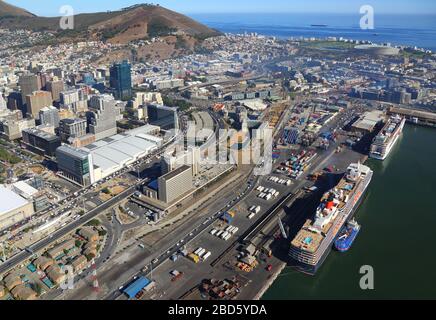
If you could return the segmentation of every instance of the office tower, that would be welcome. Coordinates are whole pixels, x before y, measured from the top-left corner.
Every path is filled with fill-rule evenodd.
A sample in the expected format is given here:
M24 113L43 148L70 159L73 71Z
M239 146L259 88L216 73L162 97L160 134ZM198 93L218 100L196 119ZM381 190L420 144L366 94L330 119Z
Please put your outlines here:
M56 149L61 146L61 139L57 136L35 128L29 128L31 129L26 129L22 132L24 144L32 151L41 155L46 155L51 157L55 155Z
M184 165L158 178L158 186L159 200L166 203L170 203L176 200L180 197L185 194L189 191L193 189L192 167Z
M83 112L87 111L87 105L88 95L84 87L80 89L75 89L61 92L60 95L60 102L62 106L76 113L79 112Z
M89 110L86 115L89 129L89 133L94 134L96 141L109 137L113 135L117 134L117 130L116 119L117 115L116 102L111 95L96 95L92 96L89 102Z
M7 98L7 105L8 109L13 110L11 111L18 110L22 111L23 115L25 115L26 111L24 107L23 108L23 103L22 96L20 92L14 92L16 91L9 93L9 95Z
M92 155L87 151L69 146L64 145L56 149L56 156L58 168L58 173L63 177L82 186L88 186L94 183L94 167Z
M64 89L64 84L63 80L55 80L51 81L48 81L46 85L46 90L50 92L51 92L53 100L53 101L58 102L60 101L60 94Z
M26 96L27 114L32 116L33 118L38 119L39 119L39 112L42 108L46 107L51 106L53 101L51 93L46 91L36 91Z
M150 124L158 126L165 130L174 129L179 129L179 123L178 118L177 109L160 105L148 105L147 108L148 119Z
M39 111L39 115L40 123L44 125L49 125L55 127L53 128L58 128L59 126L60 119L59 114L59 110L53 106L49 106L44 108Z
M121 62L123 63L118 63L113 65L110 69L110 85L114 90L116 98L122 100L127 100L131 99L132 95L132 88L131 69L131 65L126 61Z
M62 119L59 123L59 134L62 141L68 143L70 138L73 139L81 137L86 135L87 131L86 133L87 124L85 119Z
M23 74L19 79L19 84L21 89L22 101L26 103L26 96L31 94L36 91L38 91L42 88L40 79L37 75L31 74Z

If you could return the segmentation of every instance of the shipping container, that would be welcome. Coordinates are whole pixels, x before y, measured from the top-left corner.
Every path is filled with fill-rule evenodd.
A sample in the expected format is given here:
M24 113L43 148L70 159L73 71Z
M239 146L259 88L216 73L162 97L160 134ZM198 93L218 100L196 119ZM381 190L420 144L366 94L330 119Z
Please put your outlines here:
M211 255L212 254L210 251L208 252L202 257L203 261L207 260Z
M202 249L197 255L200 257L205 253L206 253L206 249Z

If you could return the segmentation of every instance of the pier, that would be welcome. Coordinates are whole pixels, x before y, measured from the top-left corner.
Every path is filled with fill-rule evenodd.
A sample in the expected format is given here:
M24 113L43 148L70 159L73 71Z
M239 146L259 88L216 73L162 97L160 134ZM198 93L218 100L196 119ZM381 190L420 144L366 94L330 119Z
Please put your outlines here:
M429 112L412 109L403 108L397 107L391 107L388 111L388 115L397 115L404 116L407 122L413 124L425 126L436 127L436 113Z

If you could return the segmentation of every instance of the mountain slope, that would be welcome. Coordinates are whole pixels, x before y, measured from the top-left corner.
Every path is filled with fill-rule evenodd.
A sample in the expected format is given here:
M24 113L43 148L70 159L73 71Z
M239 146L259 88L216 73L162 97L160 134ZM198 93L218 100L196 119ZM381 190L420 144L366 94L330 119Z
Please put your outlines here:
M5 2L2 0L0 0L0 17L10 16L19 17L35 17L35 15L25 10L9 4Z
M11 14L0 16L0 27L14 29L28 29L36 31L42 31L47 30L59 32L59 37L65 40L73 38L100 39L121 43L126 43L130 41L159 36L164 36L176 33L191 36L198 38L204 38L220 34L219 33L183 15L156 5L140 4L117 11L95 13L81 14L74 16L74 22L75 26L73 30L59 30L59 17L48 18L44 17L30 16L19 15L18 12L27 12L16 7L17 16ZM7 12L11 12L11 7L15 8L1 1L0 4L6 5Z

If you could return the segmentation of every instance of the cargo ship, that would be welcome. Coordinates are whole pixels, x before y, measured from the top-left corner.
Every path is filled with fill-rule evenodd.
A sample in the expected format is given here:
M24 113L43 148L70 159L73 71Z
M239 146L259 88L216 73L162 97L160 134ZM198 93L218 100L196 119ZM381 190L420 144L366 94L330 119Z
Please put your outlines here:
M289 253L291 264L297 268L298 270L307 274L314 275L324 262L333 247L333 243L344 224L352 218L356 210L359 206L372 179L373 172L368 166L358 164L351 164L338 184L332 189L324 194L318 207L314 219L308 219L292 241Z
M380 160L385 160L388 156L391 151L398 140L403 130L406 120L404 117L396 116L392 116L387 122L384 127L381 131L375 138L371 146L369 157Z
M361 227L354 219L350 221L342 228L342 229L337 238L335 241L335 249L340 252L344 252L348 251L351 247L359 232Z

